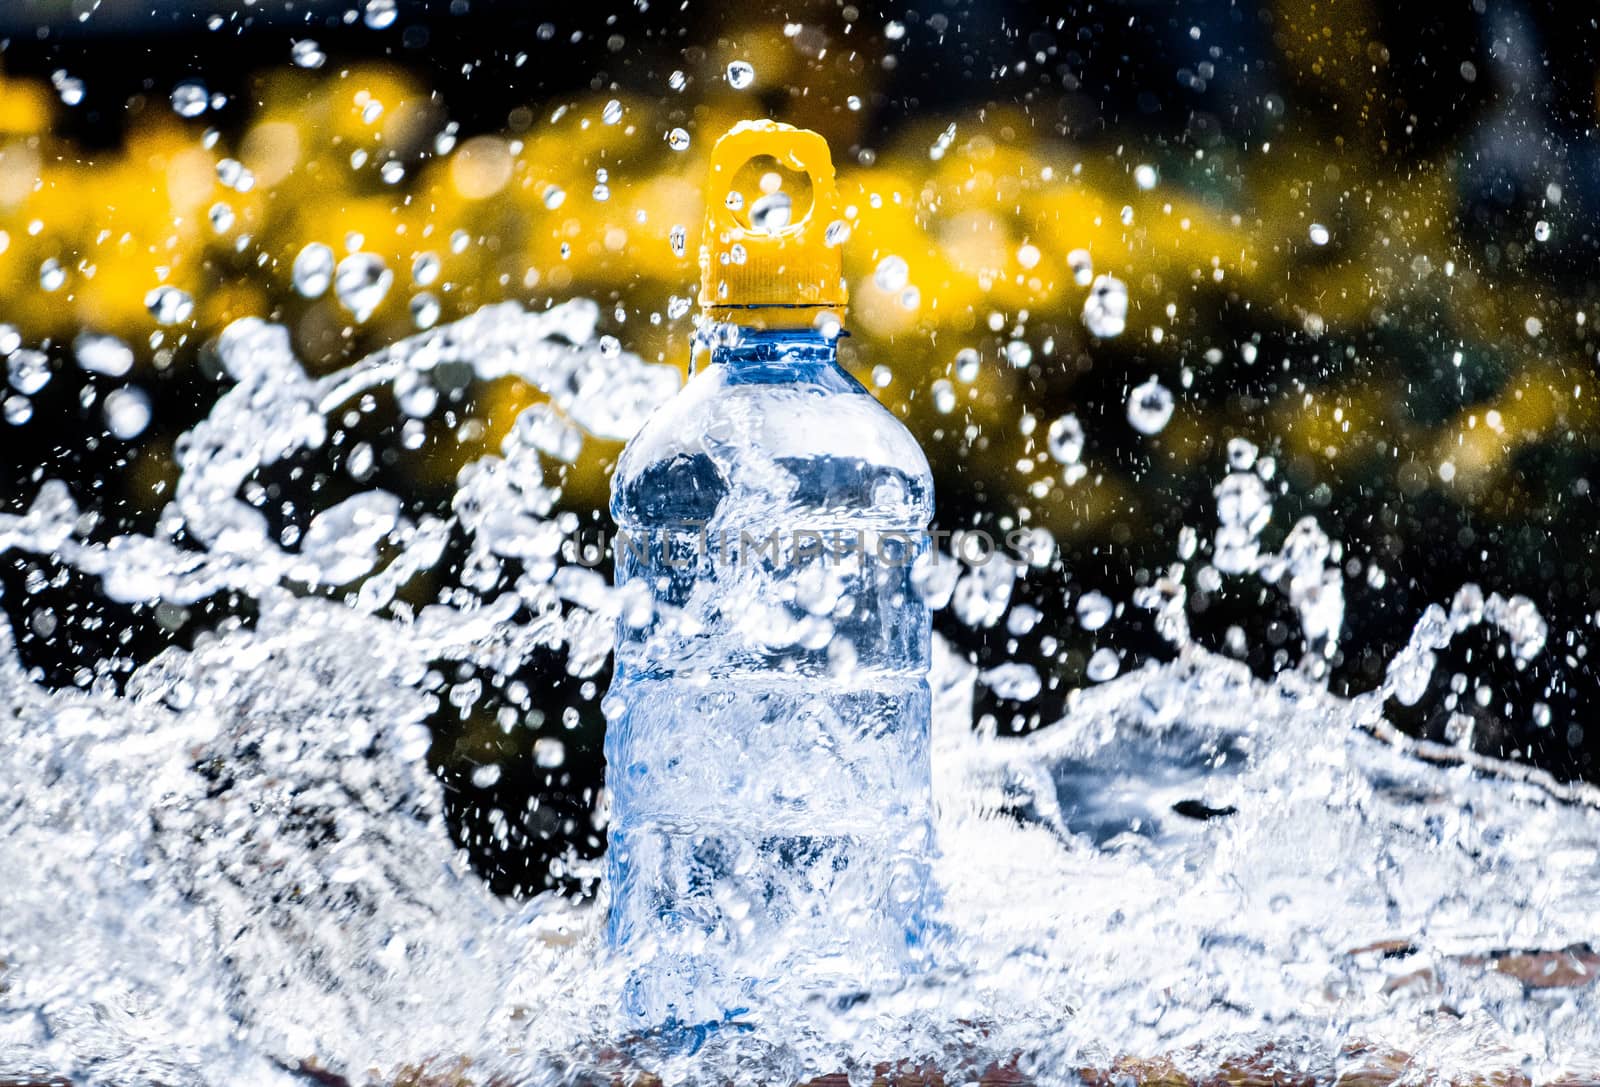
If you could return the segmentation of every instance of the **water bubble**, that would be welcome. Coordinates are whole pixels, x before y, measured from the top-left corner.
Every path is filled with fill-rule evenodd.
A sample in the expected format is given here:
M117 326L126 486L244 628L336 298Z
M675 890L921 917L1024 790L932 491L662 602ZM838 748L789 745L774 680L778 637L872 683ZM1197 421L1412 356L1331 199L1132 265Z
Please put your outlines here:
M755 70L752 65L743 60L736 60L729 63L726 70L726 79L730 86L737 90L745 89L751 85L755 77Z
M1110 275L1102 274L1094 278L1083 308L1082 321L1091 334L1099 338L1111 338L1119 335L1125 330L1129 301L1127 289L1122 281Z
M107 394L102 407L104 420L108 430L116 439L127 441L136 438L145 431L151 421L152 413L150 398L142 389L130 386L113 390Z
M122 377L132 369L135 360L133 351L125 344L114 336L83 333L74 340L74 355L78 366L85 371L111 377Z
M666 141L670 149L676 152L686 151L691 146L691 138L687 130L681 127L676 127L667 132Z
M1085 434L1081 424L1074 414L1066 414L1052 422L1047 433L1047 447L1050 454L1058 463L1065 465L1075 464L1080 461L1085 442Z
M623 107L619 100L611 99L603 107L601 116L604 124L613 125L619 123L623 115Z
M430 292L424 291L414 296L410 301L409 310L413 323L419 329L425 330L433 327L441 316L441 306L437 297Z
M774 233L789 225L792 213L792 200L788 194L780 191L765 195L755 200L750 209L750 224L755 230L766 233Z
M1147 381L1132 389L1127 402L1127 417L1131 425L1142 434L1151 435L1158 433L1169 423L1174 410L1174 398L1172 393L1155 378L1151 377Z
M957 400L953 386L948 380L940 379L934 382L932 389L935 407L937 411L943 414L948 414L953 411L956 406Z
M682 225L675 225L670 229L668 239L671 250L675 257L682 258L686 253L687 233L686 228Z
M328 245L314 241L305 246L295 258L292 268L292 282L298 294L309 299L317 298L325 294L332 282L335 269L335 254Z
M17 392L27 396L36 394L46 387L53 376L48 356L39 350L21 349L11 354L7 361L7 376L10 386Z
M325 64L327 57L317 41L309 39L303 39L293 43L291 50L291 60L295 66L305 69L315 69L320 68Z
M1079 598L1076 608L1076 612L1080 626L1086 631L1096 631L1102 628L1111 618L1114 612L1114 605L1109 597L1097 591L1088 591Z
M397 12L395 0L366 0L363 11L363 21L368 28L379 30L386 29L395 23L397 16Z
M144 300L147 309L159 325L170 326L188 321L193 313L194 305L193 299L185 292L170 285L161 285L147 293Z
M955 357L955 373L957 378L964 383L970 383L976 380L979 374L981 363L979 352L971 347L967 347L958 351Z
M1551 227L1549 222L1545 220L1540 220L1536 222L1534 229L1534 237L1537 241L1542 242L1548 241L1551 235Z
M438 281L441 271L441 262L437 254L430 252L424 252L417 255L413 262L412 271L412 279L414 284L424 287L429 287Z
M1158 181L1158 170L1151 164L1139 164L1134 171L1135 183L1140 190L1148 191L1154 188Z
M393 274L381 258L371 253L354 253L339 262L335 273L334 291L341 304L352 314L358 323L365 322L383 301L393 281Z
M1067 263L1073 274L1074 282L1080 286L1089 286L1093 279L1093 266L1091 256L1087 250L1078 248L1070 251L1067 255Z
M1321 223L1312 223L1309 228L1308 235L1312 244L1320 247L1327 245L1330 239L1329 229Z
M41 263L39 273L39 282L42 289L47 292L54 292L58 290L65 284L66 272L58 259L49 258Z
M195 118L206 112L209 105L209 93L204 85L195 81L189 81L178 84L171 93L171 108L181 116L187 118Z
M235 222L235 213L233 208L225 202L217 202L209 209L208 218L214 232L220 234L225 233L232 228Z
M909 265L905 259L897 255L890 255L881 259L877 265L874 274L874 282L879 289L889 293L896 293L905 287L909 279Z
M1116 677L1120 669L1120 661L1116 652L1107 646L1096 650L1089 660L1086 669L1087 676L1091 681L1099 683L1108 681Z

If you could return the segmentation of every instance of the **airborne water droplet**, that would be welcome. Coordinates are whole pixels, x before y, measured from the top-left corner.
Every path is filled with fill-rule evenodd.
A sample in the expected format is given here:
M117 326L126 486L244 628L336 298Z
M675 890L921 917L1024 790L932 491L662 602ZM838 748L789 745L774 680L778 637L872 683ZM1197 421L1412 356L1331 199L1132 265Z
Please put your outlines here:
M623 107L619 100L611 99L604 106L602 110L602 122L607 125L615 125L620 122L623 114Z
M292 278L295 289L302 296L309 299L317 298L325 294L331 283L335 268L335 257L332 249L324 243L313 242L305 246L296 257L292 269Z
M367 27L378 30L385 29L393 25L396 20L397 14L395 0L366 0L363 13L363 21Z
M1084 305L1082 321L1091 334L1099 338L1110 338L1119 335L1125 330L1129 301L1127 290L1123 282L1109 275L1102 274L1094 279Z
M690 135L683 127L674 127L667 135L666 140L670 149L676 152L681 152L687 150L691 143Z
M909 279L909 265L905 259L897 255L890 255L881 259L874 272L874 281L878 288L886 292L893 293L903 290Z
M316 69L322 67L327 58L320 46L315 40L306 39L294 42L291 50L291 60L298 67L306 69Z
M1139 164L1134 171L1135 183L1140 190L1148 191L1154 188L1158 181L1158 173L1155 167L1149 164Z
M415 327L424 330L431 328L436 324L441 314L441 307L438 299L431 292L423 291L414 296L410 303L409 309Z
M10 386L19 393L30 396L42 390L51 381L52 373L48 356L38 350L24 349L13 352L7 361L7 375Z
M948 380L939 379L932 386L935 407L937 411L943 414L948 414L954 410L957 400L953 386Z
M198 82L189 81L178 84L171 93L171 102L173 110L181 116L187 118L196 118L207 110L209 103L209 94L204 85Z
M416 285L424 287L432 286L438 280L441 269L441 263L437 255L431 252L423 252L415 258L412 268L412 280Z
M48 258L40 264L39 279L41 288L47 292L54 292L58 290L64 285L66 277L65 270L56 258Z
M188 320L192 314L194 306L192 298L185 292L170 285L162 285L151 290L145 297L145 306L159 325L170 326L182 323Z
M1108 647L1103 647L1095 651L1088 662L1086 671L1089 679L1094 682L1105 682L1115 678L1120 668L1120 663L1116 652Z
M235 213L232 207L224 202L217 202L209 209L208 218L215 233L222 234L231 229L235 221Z
M112 336L83 333L74 342L74 354L78 366L85 371L112 377L121 377L131 370L135 360L132 350L120 340Z
M1174 410L1174 395L1155 378L1151 378L1131 390L1127 403L1127 416L1131 425L1142 434L1152 435L1160 432L1170 420Z
M751 205L750 216L751 225L755 230L766 233L773 233L789 225L792 212L792 201L788 194L780 191L768 194L759 198Z
M150 423L152 414L149 397L143 390L136 387L126 387L113 390L108 393L102 406L103 414L108 431L117 439L125 441L131 440L142 434Z
M1070 413L1055 420L1050 426L1047 433L1047 447L1050 454L1059 464L1072 465L1080 462L1085 440L1085 434L1082 426L1074 414Z
M981 358L977 350L969 347L959 350L955 357L955 372L957 379L964 383L970 383L976 380L980 370Z
M736 60L728 64L726 71L726 77L730 86L737 90L741 90L751 85L755 77L755 70L751 64L742 60Z
M687 232L685 227L681 225L674 225L669 232L669 243L671 250L676 257L682 258L685 254L686 250Z
M335 272L334 291L340 302L355 318L358 323L365 322L383 301L393 281L393 274L380 257L369 253L355 253L340 261Z
M1312 223L1309 228L1308 235L1311 243L1319 247L1327 245L1330 239L1330 233L1327 227L1320 223Z

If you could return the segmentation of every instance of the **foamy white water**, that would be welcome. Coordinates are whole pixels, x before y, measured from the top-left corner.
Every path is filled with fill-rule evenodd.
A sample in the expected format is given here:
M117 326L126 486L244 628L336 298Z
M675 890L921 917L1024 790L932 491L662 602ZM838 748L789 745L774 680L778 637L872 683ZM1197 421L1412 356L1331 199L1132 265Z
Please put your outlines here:
M1268 684L1188 642L1182 567L1138 595L1174 656L1078 694L1066 719L1023 740L975 735L969 707L977 670L946 651L935 659L936 771L944 910L937 969L896 992L791 998L780 985L739 1022L700 1038L641 1037L616 1012L626 967L601 950L598 909L547 896L522 906L494 898L457 853L442 819L442 789L425 764L430 666L458 661L513 675L534 649L561 648L578 676L603 667L619 599L561 554L568 531L540 464L574 456L585 435L628 437L678 378L596 337L597 307L578 301L538 315L499 305L315 380L292 357L285 332L258 320L232 325L217 348L233 385L177 450L182 479L155 535L99 536L62 484L44 483L26 514L0 517L0 548L59 556L121 602L194 602L225 588L254 599L260 616L143 663L121 693L43 690L0 634L0 1073L52 1073L86 1084L302 1082L306 1066L358 1081L424 1062L540 1084L650 1068L677 1082L799 1078L908 1058L960 1075L1010 1060L1047 1082L1127 1056L1168 1057L1197 1069L1273 1046L1273 1061L1329 1081L1383 1052L1409 1054L1411 1079L1515 1069L1538 1079L1600 1070L1600 960L1600 802L1594 791L1398 736L1383 718L1383 697L1421 698L1435 650L1476 623L1495 623L1518 659L1539 653L1546 633L1531 603L1472 592L1425 614L1376 695L1342 701L1318 685L1344 606L1327 539L1312 523L1296 527L1279 555L1264 554L1252 458L1240 457L1218 497L1217 555L1285 590L1303 626L1306 660ZM410 510L404 497L370 489L322 510L287 544L244 495L258 470L326 444L335 414L382 387L423 415L438 366L468 366L479 381L513 373L550 397L514 427L503 449L462 472L448 516ZM976 623L1004 617L1021 564L995 561L924 591ZM396 593L439 564L449 539L465 539L468 558L450 600L412 610Z

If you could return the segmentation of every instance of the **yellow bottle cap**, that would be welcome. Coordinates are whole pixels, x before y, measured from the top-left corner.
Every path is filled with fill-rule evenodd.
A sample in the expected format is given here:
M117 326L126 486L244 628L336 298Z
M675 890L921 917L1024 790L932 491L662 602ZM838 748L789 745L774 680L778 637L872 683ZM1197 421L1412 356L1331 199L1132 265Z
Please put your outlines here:
M713 149L707 191L707 209L700 253L701 279L700 305L708 311L761 307L843 307L847 301L840 244L848 233L841 218L833 165L826 140L817 133L770 120L741 121L719 139Z

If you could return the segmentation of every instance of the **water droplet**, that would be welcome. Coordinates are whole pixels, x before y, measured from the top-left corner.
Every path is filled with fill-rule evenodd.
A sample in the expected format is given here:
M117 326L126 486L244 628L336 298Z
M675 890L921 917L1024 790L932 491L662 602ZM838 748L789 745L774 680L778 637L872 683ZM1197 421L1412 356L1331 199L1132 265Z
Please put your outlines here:
M395 0L366 0L363 12L363 20L366 26L372 29L379 30L385 29L393 25L397 17L397 12Z
M58 290L64 285L66 278L66 273L60 262L54 258L48 258L40 264L39 279L41 288L47 292L54 292Z
M1102 647L1093 654L1087 664L1086 672L1089 679L1094 682L1105 682L1115 678L1120 669L1120 662L1117 653L1108 647Z
M970 383L976 380L979 374L981 362L981 358L978 351L969 347L958 351L955 357L955 372L957 379L964 383Z
M1330 233L1327 227L1320 223L1312 223L1309 228L1308 234L1310 242L1318 247L1327 245L1330 239Z
M1127 403L1127 416L1131 425L1142 434L1151 435L1158 433L1169 423L1174 410L1174 396L1155 376L1131 390Z
M609 125L614 125L620 122L623 114L623 107L619 100L611 99L603 107L601 116L604 124Z
M1098 631L1109 621L1114 612L1114 606L1109 597L1097 591L1090 591L1083 594L1078 600L1076 611L1080 626L1086 631Z
M161 285L148 292L145 297L145 306L160 326L172 326L188 321L193 313L194 305L193 299L185 292L170 285Z
M692 301L687 297L673 296L669 298L666 310L669 319L679 319L688 313Z
M1038 671L1030 665L1017 663L1006 663L980 673L979 677L998 697L1015 701L1028 701L1038 696L1042 689L1042 682Z
M728 193L725 198L724 203L729 210L738 211L742 209L744 205L744 201L743 194L735 190Z
M232 207L224 202L217 202L209 209L208 216L211 225L215 233L222 234L231 229L235 221L235 213Z
M12 395L5 398L3 405L4 416L7 423L14 426L23 425L31 419L33 412L32 402L26 396L18 395Z
M106 395L102 408L104 420L108 430L115 438L125 441L132 440L143 433L151 422L152 412L149 397L143 390L136 387L126 387L113 390Z
M293 64L300 68L309 69L321 68L325 63L327 58L319 43L310 39L304 39L293 43L291 50L291 57Z
M1551 227L1549 222L1544 220L1540 220L1535 224L1534 231L1534 236L1537 241L1542 242L1548 241L1551 235Z
M381 179L387 184L394 185L399 183L405 176L406 172L404 164L397 160L392 159L383 163L379 170Z
M1031 270L1037 266L1042 255L1038 247L1030 243L1020 247L1017 253L1018 264L1025 270Z
M448 122L434 140L435 153L442 157L448 155L456 146L459 130L459 122Z
M1125 330L1129 301L1127 290L1123 282L1109 275L1103 274L1094 278L1084 305L1082 321L1091 334L1099 338L1111 338L1119 335Z
M553 769L561 767L565 763L566 752L565 745L561 740L551 737L538 737L533 746L533 753L535 764L542 769Z
M8 382L15 391L26 396L31 396L41 391L51 381L52 373L49 357L39 350L23 349L13 352L7 361L7 372Z
M610 190L608 184L599 181L594 187L592 191L593 199L598 202L606 202L610 196Z
M936 410L943 414L948 414L956 408L957 399L954 388L948 380L938 379L932 386L933 397Z
M900 40L904 37L906 28L904 24L898 21L891 20L885 26L884 35L887 40L894 41Z
M675 257L682 258L686 251L687 231L683 225L674 225L669 232L669 245Z
M417 255L413 262L411 275L413 283L419 286L426 287L431 286L438 281L441 271L441 263L439 257L431 251L426 251Z
M58 70L52 74L52 82L56 89L60 100L69 107L81 104L85 94L85 85L82 79L71 76L64 70Z
M249 192L254 186L254 177L252 172L247 169L237 159L225 158L218 162L216 169L219 181L226 187L241 193Z
M79 367L86 371L112 377L121 377L131 370L135 361L133 351L120 340L113 336L85 333L78 336L74 342L74 356Z
M903 289L909 281L909 265L905 259L896 255L890 255L881 259L877 265L874 274L874 282L879 289L889 293L894 293Z
M828 247L836 247L848 240L851 234L851 227L845 220L834 220L828 224L824 232L824 244Z
M1033 347L1024 340L1017 339L1009 341L1005 346L1004 352L1009 363L1014 368L1023 369L1030 365L1033 359Z
M675 91L682 91L686 85L687 79L685 73L681 70L675 70L669 75L668 82L669 88Z
M1072 271L1075 283L1080 286L1089 286L1093 279L1093 268L1091 256L1087 250L1079 248L1071 250L1066 257L1069 267Z
M417 294L410 301L409 309L414 326L423 330L431 328L437 323L441 314L441 306L439 300L430 292L423 291Z
M566 197L565 191L558 186L552 185L546 188L543 193L543 202L545 207L550 210L558 209L564 202Z
M755 69L747 61L737 60L728 64L726 71L726 78L730 86L737 90L741 90L750 86L755 77Z
M184 118L195 118L206 112L209 105L209 93L203 84L193 81L187 81L177 85L171 93L171 104L174 111Z
M1136 185L1140 190L1147 191L1153 189L1158 181L1158 170L1151 164L1139 164L1134 171L1134 177Z
M335 272L334 291L341 304L352 314L358 323L365 322L383 301L393 281L393 274L379 256L368 253L354 253L340 261Z
M682 152L688 149L691 144L690 134L683 127L675 127L669 131L666 137L666 141L670 149L676 152Z
M753 229L766 233L774 233L789 225L792 212L792 201L788 194L780 191L765 195L755 200L750 209L750 221Z
M318 298L326 292L331 284L335 269L335 256L332 249L324 243L314 242L305 246L296 257L292 269L292 278L295 289L302 296L309 299Z
M1258 453L1257 446L1245 439L1236 437L1229 440L1227 444L1227 456L1230 468L1235 471L1248 471L1254 467Z
M1075 464L1080 461L1085 442L1085 434L1082 426L1074 414L1069 413L1055 420L1050 426L1047 433L1047 447L1050 454L1058 463L1065 465Z

